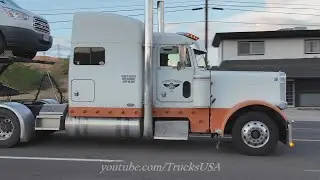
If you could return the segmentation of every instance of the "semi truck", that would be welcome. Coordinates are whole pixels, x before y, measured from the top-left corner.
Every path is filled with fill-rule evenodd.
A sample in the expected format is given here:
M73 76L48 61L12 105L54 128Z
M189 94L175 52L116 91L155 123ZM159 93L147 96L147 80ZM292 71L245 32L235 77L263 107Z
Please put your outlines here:
M71 54L69 64L69 89L67 102L59 102L53 99L43 99L32 102L10 101L0 103L0 147L9 148L21 143L26 143L32 140L40 132L52 133L58 131L64 131L67 136L79 137L138 138L150 140L189 140L192 135L211 137L220 139L226 136L230 135L235 148L241 153L256 156L267 155L275 150L279 142L293 148L294 144L292 137L292 121L286 117L285 111L287 107L286 98L286 74L282 72L246 72L211 70L203 66L206 49L201 48L198 37L191 33L169 33L161 31L157 32L153 31L153 0L146 0L145 22L125 16L110 13L88 12L75 13L73 20ZM163 18L159 18L162 24Z

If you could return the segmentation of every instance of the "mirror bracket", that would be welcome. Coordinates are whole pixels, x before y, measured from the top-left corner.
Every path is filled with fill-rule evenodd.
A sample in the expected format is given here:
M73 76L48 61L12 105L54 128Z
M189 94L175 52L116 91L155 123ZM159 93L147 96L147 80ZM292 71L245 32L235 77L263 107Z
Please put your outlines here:
M186 59L187 49L185 45L179 45L179 54L180 60L177 65L177 69L179 70L181 69L185 69L186 63Z

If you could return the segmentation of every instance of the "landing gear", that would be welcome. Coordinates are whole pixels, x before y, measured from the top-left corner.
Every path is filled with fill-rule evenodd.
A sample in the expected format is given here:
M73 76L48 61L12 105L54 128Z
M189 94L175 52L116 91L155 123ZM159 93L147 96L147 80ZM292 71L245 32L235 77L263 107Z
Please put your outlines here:
M266 155L272 152L276 148L279 138L279 133L278 128L275 122L262 112L248 112L237 119L233 127L232 132L232 137L233 143L238 150L242 153L248 155L257 156Z

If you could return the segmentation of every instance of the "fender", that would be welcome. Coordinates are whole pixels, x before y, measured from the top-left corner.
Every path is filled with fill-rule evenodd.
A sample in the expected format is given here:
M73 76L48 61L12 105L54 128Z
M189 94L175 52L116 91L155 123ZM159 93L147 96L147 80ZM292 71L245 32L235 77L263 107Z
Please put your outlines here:
M238 104L237 104L231 108L219 109L212 109L211 112L212 114L211 119L213 120L211 124L211 128L212 132L224 132L226 126L231 117L238 111L241 109L251 106L263 106L271 109L278 113L281 117L283 119L287 122L287 118L284 112L282 111L276 106L270 103L264 101L256 100L249 100L247 101L242 102ZM215 118L215 117L219 117L220 118Z
M30 109L26 106L22 104L15 102L5 102L7 103L2 103L0 104L0 108L3 108L12 111L17 117L20 123L20 142L27 142L29 141L34 137L35 133L35 118L33 114Z
M37 101L36 102L36 103L49 104L59 104L59 102L54 99L42 99Z

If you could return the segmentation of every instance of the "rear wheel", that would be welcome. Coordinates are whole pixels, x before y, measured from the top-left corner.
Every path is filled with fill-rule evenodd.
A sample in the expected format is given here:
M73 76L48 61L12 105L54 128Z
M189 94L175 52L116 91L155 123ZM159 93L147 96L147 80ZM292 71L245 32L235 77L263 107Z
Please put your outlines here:
M32 59L36 56L37 52L33 51L21 50L13 50L12 52L14 56L25 58Z
M14 113L9 110L5 109L0 109L0 147L7 148L12 147L17 144L18 144L20 137L20 125L19 121L17 117Z
M237 119L233 127L232 134L233 143L238 150L242 153L247 155L258 156L266 155L272 152L276 148L278 141L279 137L279 133L278 128L275 122L270 119L265 113L261 112L248 112Z

